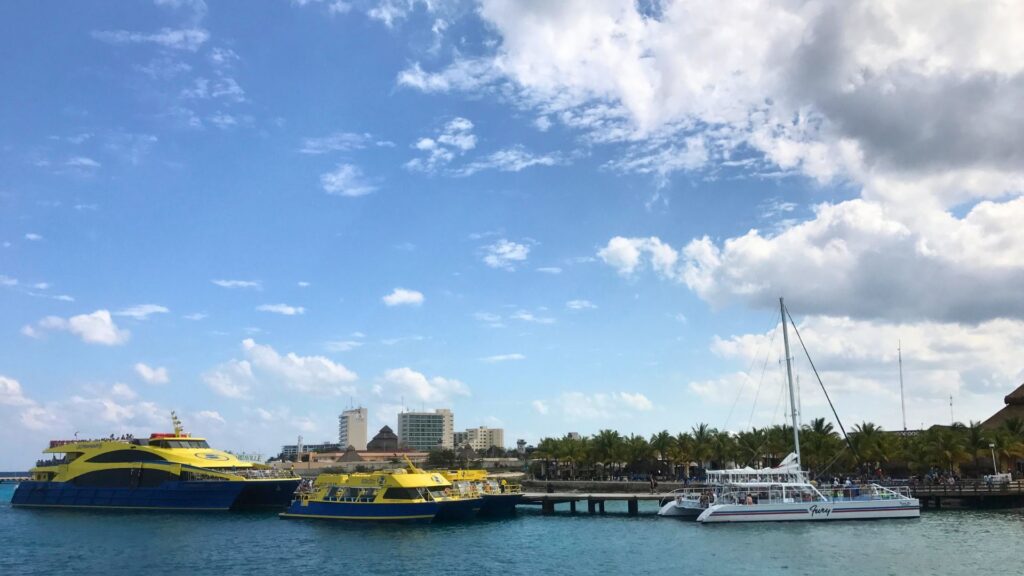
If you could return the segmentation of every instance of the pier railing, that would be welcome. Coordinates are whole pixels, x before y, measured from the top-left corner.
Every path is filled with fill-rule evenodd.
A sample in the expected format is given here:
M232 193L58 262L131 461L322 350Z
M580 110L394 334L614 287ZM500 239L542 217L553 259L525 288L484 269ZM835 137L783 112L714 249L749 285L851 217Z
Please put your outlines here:
M911 494L916 497L929 496L968 497L991 495L1024 495L1024 481L1017 481L993 483L982 481L963 481L953 484L942 483L938 484L919 484L910 486Z

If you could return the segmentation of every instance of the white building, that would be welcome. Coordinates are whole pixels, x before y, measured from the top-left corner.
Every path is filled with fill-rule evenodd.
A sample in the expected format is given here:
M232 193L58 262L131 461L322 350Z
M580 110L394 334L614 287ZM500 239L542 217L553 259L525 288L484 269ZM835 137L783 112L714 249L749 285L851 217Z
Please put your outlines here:
M356 450L365 451L367 448L367 409L362 407L344 411L339 417L339 444L343 450L352 445Z
M398 420L397 433L400 446L415 450L426 451L437 448L454 449L454 417L452 411L448 409L438 409L433 412L402 412L398 414Z

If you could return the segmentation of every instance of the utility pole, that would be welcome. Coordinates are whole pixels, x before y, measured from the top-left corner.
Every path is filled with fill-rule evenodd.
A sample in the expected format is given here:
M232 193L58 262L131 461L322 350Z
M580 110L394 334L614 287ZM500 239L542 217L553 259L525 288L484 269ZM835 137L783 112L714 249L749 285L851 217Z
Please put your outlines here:
M898 341L898 353L900 392L901 400L902 420L904 433L907 431L906 414L905 406L904 389L902 366L901 341Z

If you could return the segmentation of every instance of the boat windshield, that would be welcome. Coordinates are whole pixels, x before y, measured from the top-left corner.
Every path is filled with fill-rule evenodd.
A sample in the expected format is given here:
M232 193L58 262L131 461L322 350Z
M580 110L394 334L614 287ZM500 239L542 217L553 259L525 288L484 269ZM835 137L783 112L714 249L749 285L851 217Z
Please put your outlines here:
M813 486L809 484L753 484L734 486L728 491L719 496L715 503L747 505L785 503L826 501L827 499Z
M210 448L209 444L204 440L195 440L175 439L173 440L151 440L148 445L160 448L196 449Z

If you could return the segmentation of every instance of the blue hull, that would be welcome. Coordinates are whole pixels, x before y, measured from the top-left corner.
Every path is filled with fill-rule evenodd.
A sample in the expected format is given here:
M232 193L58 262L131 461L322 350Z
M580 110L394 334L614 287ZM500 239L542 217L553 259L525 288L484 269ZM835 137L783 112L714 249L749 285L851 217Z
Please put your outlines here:
M492 495L486 494L483 497L483 504L479 513L484 516L499 516L516 514L516 506L521 502L522 494L496 494Z
M12 506L35 507L185 510L229 510L242 491L244 483L235 481L167 481L156 487L126 488L82 487L70 483L29 481L20 483L11 500Z
M288 507L301 480L297 479L284 479L282 480L249 480L244 483L244 487L232 508L238 510L267 508L284 509Z
M437 514L436 519L440 521L453 521L470 519L476 516L480 511L483 505L483 498L470 499L440 502L440 509Z
M310 501L305 507L298 501L294 501L286 512L279 515L284 518L313 518L366 521L409 522L429 522L434 519L441 506L434 502L410 503L390 503L382 504L339 502L326 502Z

